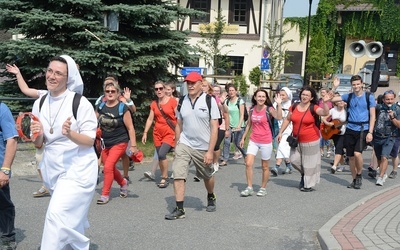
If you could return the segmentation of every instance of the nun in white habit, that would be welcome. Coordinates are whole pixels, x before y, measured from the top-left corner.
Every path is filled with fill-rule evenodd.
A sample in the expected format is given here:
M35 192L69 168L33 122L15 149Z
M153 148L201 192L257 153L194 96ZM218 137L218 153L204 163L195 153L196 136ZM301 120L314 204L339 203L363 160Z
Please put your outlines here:
M290 155L290 147L287 141L287 137L292 134L292 123L290 123L283 133L279 144L278 145L276 153L276 163L275 167L271 168L271 173L276 177L279 173L279 169L281 164L284 159L286 168L281 174L288 174L292 173L292 167L289 159ZM289 109L292 103L293 96L291 91L288 87L284 87L280 89L280 93L282 100L282 119L278 121L279 129L281 128L283 121L287 116L289 112ZM276 107L276 103L274 103L274 107Z
M39 122L32 121L31 126L31 132L40 134L34 142L35 146L40 147L44 145L43 160L39 163L45 185L50 189L51 198L46 215L41 244L41 250L68 249L89 249L90 241L84 234L85 229L89 226L87 215L95 190L97 175L97 159L93 146L97 125L97 121L94 110L91 104L85 97L81 97L76 116L73 115L72 104L75 93L70 90L71 88L78 93L82 93L83 83L75 62L70 56L52 57L46 72L46 83L48 91L42 106L39 111L39 98L34 104L32 113L39 118Z

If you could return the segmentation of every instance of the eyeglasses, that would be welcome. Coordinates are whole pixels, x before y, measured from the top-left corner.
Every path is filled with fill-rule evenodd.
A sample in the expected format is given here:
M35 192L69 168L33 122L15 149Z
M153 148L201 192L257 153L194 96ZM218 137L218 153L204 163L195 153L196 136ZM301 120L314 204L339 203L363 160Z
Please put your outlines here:
M49 67L46 71L47 74L52 75L54 74L55 77L62 77L67 75L65 74L64 74L59 71L54 71L50 68Z
M161 91L165 88L163 87L158 87L160 88L155 88L155 91Z
M105 93L109 94L110 93L115 94L116 92L116 90L105 90Z

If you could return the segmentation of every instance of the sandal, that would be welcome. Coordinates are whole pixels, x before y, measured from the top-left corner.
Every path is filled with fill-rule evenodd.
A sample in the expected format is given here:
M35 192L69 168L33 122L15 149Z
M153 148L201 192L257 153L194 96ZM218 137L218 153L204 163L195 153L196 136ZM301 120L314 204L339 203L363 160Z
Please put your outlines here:
M124 177L125 183L125 184L121 186L120 191L120 197L122 198L126 198L128 195L128 187L129 183L127 179L125 178Z
M50 196L50 193L45 186L43 186L37 191L33 192L33 197L38 198L36 197L41 197Z
M220 166L227 166L227 162L226 161L222 161L219 165Z
M161 182L156 185L160 188L165 188L169 186L169 184L168 177L164 177L160 180L163 181L164 179L164 182Z
M101 196L100 199L97 200L97 204L102 205L107 204L109 201L109 196Z

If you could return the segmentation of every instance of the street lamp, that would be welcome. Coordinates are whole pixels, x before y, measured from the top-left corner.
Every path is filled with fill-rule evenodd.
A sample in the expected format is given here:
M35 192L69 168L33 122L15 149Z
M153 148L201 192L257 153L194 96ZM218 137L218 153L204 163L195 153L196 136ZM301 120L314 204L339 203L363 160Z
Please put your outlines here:
M309 51L309 44L310 28L311 16L311 12L312 0L309 0L309 5L308 22L308 27L306 43L306 52L305 65L304 80L304 84L307 84L307 73L308 75L307 69L308 53L309 55L308 49Z

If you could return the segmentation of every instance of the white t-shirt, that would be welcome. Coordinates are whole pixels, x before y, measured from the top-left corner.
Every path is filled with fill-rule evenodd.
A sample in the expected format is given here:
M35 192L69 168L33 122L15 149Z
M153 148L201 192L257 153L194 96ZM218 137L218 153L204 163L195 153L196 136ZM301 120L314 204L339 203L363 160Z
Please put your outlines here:
M220 115L218 107L215 98L211 98L211 113L207 107L206 98L207 94L203 93L195 100L193 106L187 94L184 98L180 110L178 113L178 119L181 120L183 125L180 137L179 143L182 143L194 149L199 150L208 150L210 138L211 131L210 124L210 114L212 119L219 119Z
M342 111L338 111L336 105L334 108L330 109L329 114L331 115L331 119L334 120L339 120L343 123L346 122L347 116L346 110L344 108ZM345 132L346 128L346 124L342 125L342 126L340 130L341 130L340 136L341 134L342 136Z

